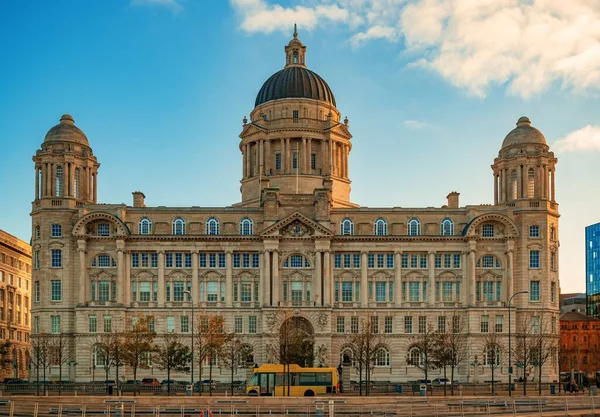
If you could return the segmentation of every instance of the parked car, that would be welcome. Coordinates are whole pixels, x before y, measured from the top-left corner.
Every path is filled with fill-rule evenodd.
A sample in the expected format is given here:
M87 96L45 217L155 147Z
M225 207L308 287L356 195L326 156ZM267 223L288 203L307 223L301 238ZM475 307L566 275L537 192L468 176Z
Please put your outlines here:
M446 378L437 378L432 381L433 384L445 385L449 385L450 384L450 380Z
M150 377L152 378L143 378L141 382L142 385L149 386L160 386L160 382L154 377Z
M141 380L128 380L124 382L126 383L124 384L133 385L140 385L142 383Z
M422 379L417 382L420 384L431 384L432 382L433 381L429 380Z
M179 385L179 382L175 380L169 380L165 379L161 381L161 385L169 385L173 386L174 385Z
M24 384L29 382L28 380L19 378L8 378L10 379L5 379L4 383L9 384Z

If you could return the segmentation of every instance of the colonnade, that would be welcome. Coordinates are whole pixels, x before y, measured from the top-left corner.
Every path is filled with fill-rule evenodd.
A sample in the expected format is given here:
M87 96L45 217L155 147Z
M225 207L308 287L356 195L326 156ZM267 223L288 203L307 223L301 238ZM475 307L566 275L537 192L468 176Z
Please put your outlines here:
M535 165L527 164L509 168L507 167L494 171L494 204L505 203L516 199L529 198L537 198L555 201L555 168L547 164ZM530 177L530 170L533 170L533 177ZM530 186L533 180L533 187Z
M81 167L72 162L57 163L45 162L35 167L35 200L43 198L67 197L91 201L97 201L97 170L91 167Z

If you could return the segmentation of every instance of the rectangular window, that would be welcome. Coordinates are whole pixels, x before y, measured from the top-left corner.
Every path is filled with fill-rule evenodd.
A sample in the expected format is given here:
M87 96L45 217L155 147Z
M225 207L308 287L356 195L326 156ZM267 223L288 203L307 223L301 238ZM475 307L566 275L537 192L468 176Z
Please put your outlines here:
M487 315L484 315L480 316L480 332L483 333L488 333L489 331L489 316Z
M240 268L241 264L241 254L239 253L234 253L233 256L233 267L236 268Z
M112 332L112 316L110 315L104 315L103 318L103 330L105 333L109 333Z
M51 237L62 237L62 228L60 224L52 224L51 227Z
M40 252L39 250L34 252L34 266L36 270L39 270L40 268Z
M351 282L342 282L342 302L352 302L353 300L352 292L353 288L353 283Z
M110 281L98 281L98 300L101 301L109 301L110 299Z
M540 300L540 281L530 281L530 301L535 302L541 301Z
M551 302L554 303L556 299L556 282L551 282Z
M243 317L241 317L237 316L239 317L234 317L234 332L238 334L244 333L243 332Z
M529 260L529 268L534 269L539 269L540 267L540 251L538 250L530 250L529 255L530 253Z
M453 257L453 266L455 269L459 269L461 266L461 255L459 254L454 254Z
M354 298L357 303L360 299L360 282L355 282L355 290Z
M192 254L190 253L185 253L185 267L187 268L191 268L192 266Z
M145 268L147 268L149 265L149 254L147 253L141 253L141 266Z
M181 253L175 253L175 267L178 268L182 268L183 262L183 254Z
M110 234L110 225L107 223L99 223L97 227L97 232L99 236L109 236Z
M298 156L297 152L292 152L292 169L297 169L298 167Z
M394 267L394 255L392 254L387 254L386 257L386 267L390 269L393 269Z
M350 253L346 253L344 254L343 255L343 261L344 267L345 269L349 269L351 266L351 255Z
M377 254L377 268L383 268L384 266L385 254Z
M167 316L166 319L166 332L169 333L173 333L175 330L175 320L174 316Z
M359 318L355 316L352 316L351 319L351 333L356 334L359 332Z
M132 267L134 268L138 268L139 266L139 253L132 253L131 261L132 263Z
M225 268L226 264L226 260L225 253L219 253L219 268Z
M51 301L61 301L62 299L62 282L59 280L51 280Z
M451 282L442 282L442 301L445 302L449 302L453 301L453 283Z
M554 252L551 252L551 256L550 261L551 269L552 271L556 271L557 267L556 266L556 252L552 251Z
M418 322L419 329L419 333L423 334L427 332L427 321L426 316L419 316L419 324Z
M293 110L292 112L293 116L293 120L294 118L296 123L299 116L299 112L298 110Z
M375 301L378 302L386 302L386 282L376 282L375 285Z
M248 333L252 334L256 334L257 332L257 317L255 316L248 316Z
M215 253L209 253L209 267L212 268L216 268L216 264L217 254Z
M419 302L420 300L420 283L418 282L410 282L408 283L409 293L409 302Z
M258 253L253 253L252 256L252 267L255 268L259 268L260 266L260 254Z
M371 316L371 333L375 334L379 333L379 323L378 316Z
M34 302L39 303L40 301L40 282L38 281L34 281Z
M503 316L501 315L497 315L496 317L495 328L496 329L494 329L496 333L502 333L503 331Z
M88 316L88 332L91 333L96 333L97 331L97 318L95 315L92 315Z
M61 268L62 266L62 250L60 249L52 249L51 252L51 267L54 268Z
M446 317L444 316L438 316L438 332L441 333L445 333L446 331Z
M444 254L444 268L449 269L452 267L452 255L450 254Z
M153 268L157 268L158 266L158 253L152 253L151 256L151 267Z
M375 266L375 254L371 253L369 253L368 256L368 268L374 268Z
M166 253L166 268L172 268L173 266L173 254L171 253Z
M344 333L345 331L345 317L343 316L337 316L336 323L336 329L337 333Z
M434 260L435 261L434 266L437 269L441 268L442 264L442 257L440 254L436 254Z
M414 269L418 267L418 255L414 254L411 254L410 257L410 268Z
M311 153L311 170L315 170L317 169L316 165L317 159L317 155L315 153Z
M242 256L242 267L245 268L249 268L250 266L250 254L248 253L243 253Z
M281 153L276 153L275 156L275 168L276 170L280 170L281 168Z
M187 333L190 331L189 324L189 317L185 315L184 316L180 316L180 329L181 333Z
M409 256L410 255L402 253L404 254L401 255L401 268L408 268L408 264Z
M54 334L60 334L61 332L61 317L59 316L51 316L51 333Z
M482 225L482 237L494 237L494 225L492 224L486 224Z
M408 334L412 334L412 316L405 316L404 319L404 332Z
M252 282L241 282L240 285L240 291L241 297L240 301L243 302L251 302L252 296Z
M493 291L493 282L483 282L483 300L486 301L492 301L493 299L494 292Z
M142 281L143 282L139 282L139 301L142 302L150 302L151 298L151 282L145 281L146 282Z
M217 302L218 300L218 282L208 282L207 285L207 302Z
M385 316L384 323L384 333L389 334L393 333L393 317L391 316Z
M334 256L334 268L339 269L341 268L341 261L342 257L341 254L337 253L335 253Z
M200 253L199 256L199 266L202 268L206 268L207 263L206 262L206 253Z
M427 255L420 255L420 268L423 269L427 269Z
M536 226L530 226L530 230L529 235L530 238L539 238L540 236L540 231L539 226L535 225Z
M181 302L185 300L184 299L185 283L181 281L177 281L173 282L173 301L177 302Z

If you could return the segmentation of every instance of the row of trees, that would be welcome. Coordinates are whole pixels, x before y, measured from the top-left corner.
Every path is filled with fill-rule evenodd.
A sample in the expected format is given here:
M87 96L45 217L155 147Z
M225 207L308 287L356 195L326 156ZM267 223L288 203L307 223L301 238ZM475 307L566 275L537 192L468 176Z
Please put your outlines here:
M198 378L202 380L203 362L209 363L209 378L212 382L213 367L219 358L221 366L231 371L231 387L233 391L233 379L238 369L245 365L251 350L236 333L225 333L223 316L215 316L200 317L198 327L194 332L194 350L192 358L192 349L187 341L191 339L172 332L157 336L153 329L153 316L136 317L131 324L123 329L116 329L114 325L112 331L100 335L98 342L95 346L95 354L92 365L94 369L98 362L103 369L108 381L111 368L115 371L115 378L118 382L122 366L129 366L136 381L139 369L149 369L151 365L167 372L167 379L171 381L171 373L190 373L192 359L198 364ZM31 361L36 373L36 380L46 381L46 371L51 365L59 367L59 381L63 381L62 374L63 366L74 361L74 335L39 333L31 336ZM212 384L209 384L209 391L212 396ZM172 387L169 382L168 392Z
M508 353L505 332L497 333L495 327L483 335L483 362L479 362L477 356L468 364L468 353L475 338L469 334L465 320L458 314L454 314L449 325L436 330L430 322L421 332L409 337L409 348L407 356L407 364L422 370L425 380L429 380L430 371L441 370L444 380L454 381L459 367L473 367L477 373L477 366L487 366L491 372L491 391L495 394L496 373L502 364L502 352ZM527 380L529 376L537 376L538 391L541 395L542 368L550 359L558 357L558 335L555 330L549 329L542 317L526 316L518 323L517 330L513 335L512 354L513 365L523 369L523 395L527 394ZM349 335L341 353L347 352L352 364L357 370L359 378L359 393L369 395L371 374L377 362L381 357L387 334L382 334L374 327L376 323L367 315L360 318L358 331ZM450 389L453 396L455 387L452 382ZM444 384L444 396L448 387ZM534 368L538 375L532 375Z

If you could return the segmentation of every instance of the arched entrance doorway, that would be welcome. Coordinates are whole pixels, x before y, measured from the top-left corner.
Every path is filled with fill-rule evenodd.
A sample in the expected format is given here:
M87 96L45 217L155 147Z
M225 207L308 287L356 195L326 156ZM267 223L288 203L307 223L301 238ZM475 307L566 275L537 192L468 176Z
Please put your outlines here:
M282 364L296 364L305 367L309 367L313 366L315 357L314 350L314 329L312 325L306 318L300 317L290 317L284 321L280 328L279 337L280 356Z

